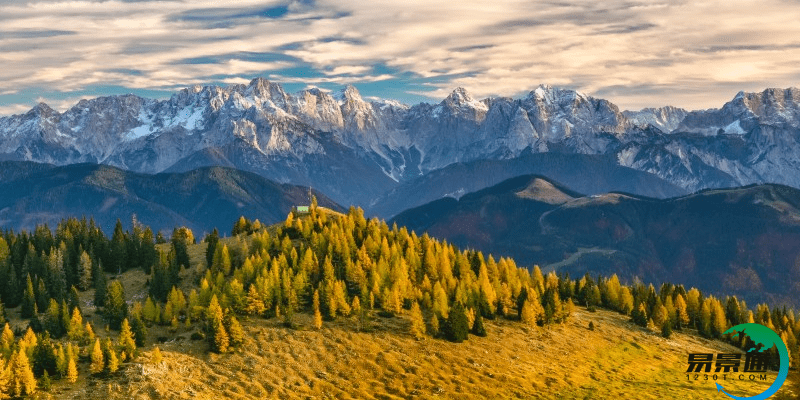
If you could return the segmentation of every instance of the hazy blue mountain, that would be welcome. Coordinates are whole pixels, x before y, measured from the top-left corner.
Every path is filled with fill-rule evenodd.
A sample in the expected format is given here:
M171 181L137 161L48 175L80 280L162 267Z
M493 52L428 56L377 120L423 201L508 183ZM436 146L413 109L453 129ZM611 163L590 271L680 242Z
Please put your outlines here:
M209 232L216 226L221 234L229 233L233 223L242 215L269 224L283 221L293 205L308 204L308 187L275 183L256 174L220 167L206 167L183 173L165 173L154 175L128 172L115 167L92 164L78 164L58 167L53 165L0 161L0 229L31 230L37 224L46 223L53 227L64 217L93 217L99 226L110 234L118 217L128 226L133 214L143 224L168 233L176 226L188 226L198 233ZM321 205L338 210L343 209L320 192L314 192Z
M525 174L535 174L549 177L582 193L599 194L614 191L622 191L650 197L666 198L687 194L685 190L651 174L617 165L609 161L607 156L601 155L568 154L558 153L534 153L507 160L483 160L452 164L401 184L366 206L368 213L384 216L393 216L407 208L414 207L445 197L458 198L464 195L499 183L510 178Z

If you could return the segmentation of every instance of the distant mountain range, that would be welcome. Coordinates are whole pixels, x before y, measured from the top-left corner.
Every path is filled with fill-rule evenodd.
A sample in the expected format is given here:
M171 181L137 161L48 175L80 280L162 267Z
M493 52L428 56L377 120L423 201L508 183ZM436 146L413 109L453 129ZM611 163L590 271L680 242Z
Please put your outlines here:
M62 114L41 103L27 113L0 118L0 159L67 165L77 163L98 163L140 173L185 172L199 167L219 165L254 172L275 181L315 187L342 205L364 205L384 217L419 203L416 196L386 201L392 190L402 196L446 181L449 192L436 191L436 196L479 189L475 182L495 183L500 180L479 172L482 164L504 171L502 178L532 172L547 174L560 155L582 155L594 157L588 163L608 172L623 166L653 175L652 179L626 172L634 181L613 181L611 189L646 195L665 196L711 188L774 182L800 188L800 89L768 89L760 93L740 93L720 109L691 112L673 107L622 112L612 103L577 92L541 85L520 99L500 97L477 100L460 87L438 104L405 105L389 100L365 101L352 85L332 94L314 88L289 95L279 84L256 78L247 85L189 87L162 101L129 95L83 100ZM563 175L583 173L591 177L595 170L561 169ZM543 154L555 154L553 159L530 157ZM471 168L479 175L474 177L464 172Z
M209 233L216 227L221 235L229 234L233 223L242 215L269 225L283 221L294 205L308 205L308 188L272 182L256 174L222 167L207 167L184 173L166 173L150 175L125 171L115 167L93 164L79 164L59 167L45 164L0 161L0 227L31 230L38 224L46 223L53 228L63 217L93 217L98 225L110 236L117 218L130 227L131 216L135 214L138 221L156 231L162 230L167 236L175 226L187 226L193 229L198 237L204 232ZM319 192L314 192L320 205L339 211L344 210Z
M393 221L420 234L424 232L463 247L473 247L498 256L511 256L524 265L539 264L546 271L568 272L574 277L587 273L618 274L625 279L639 278L651 283L678 282L714 293L736 294L750 302L768 301L772 304L800 304L796 294L800 292L800 190L772 184L730 189L708 190L686 196L663 200L618 193L592 196L585 196L539 176L521 176L456 199L441 199L399 214Z
M408 208L419 206L431 201L443 198L458 198L465 194L491 186L521 174L534 174L545 175L583 193L592 194L602 194L614 191L623 191L651 197L664 198L674 197L686 194L685 190L651 174L615 164L605 155L568 154L548 152L542 153L524 154L512 159L504 160L482 160L463 163L455 163L403 183L393 188L365 207L369 212L384 216L392 216Z

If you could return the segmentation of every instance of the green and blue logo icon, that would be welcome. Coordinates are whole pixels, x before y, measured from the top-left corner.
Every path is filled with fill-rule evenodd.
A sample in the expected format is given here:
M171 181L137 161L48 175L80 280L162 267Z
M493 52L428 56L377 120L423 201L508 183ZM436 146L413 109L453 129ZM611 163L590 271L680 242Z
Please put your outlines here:
M779 355L780 363L778 374L775 380L769 388L763 392L757 395L746 397L739 397L726 392L722 384L716 383L718 392L722 392L729 397L735 400L763 400L768 398L775 394L781 387L787 378L789 367L789 356L787 348L785 344L777 334L771 329L763 325L754 323L746 323L734 326L723 333L728 334L733 333L735 338L738 334L741 339L745 334L755 343L755 347L748 350L748 354L752 356L758 356L758 353L763 353L775 346ZM750 360L758 360L760 357L749 357Z

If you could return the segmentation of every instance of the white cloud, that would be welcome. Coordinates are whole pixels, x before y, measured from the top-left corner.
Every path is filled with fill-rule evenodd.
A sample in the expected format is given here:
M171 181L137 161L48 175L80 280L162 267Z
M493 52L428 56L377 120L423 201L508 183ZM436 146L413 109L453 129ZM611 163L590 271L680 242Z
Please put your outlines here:
M53 109L60 112L64 112L76 105L80 100L85 99L92 99L100 96L98 95L87 95L85 96L79 96L71 97L60 99L54 99L42 97L38 97L36 100L36 103L44 103ZM29 110L32 106L28 106Z
M265 10L282 4L272 1L244 0L223 7L216 0L168 1L87 1L5 2L0 9L0 93L45 87L64 92L99 86L120 86L136 89L165 88L216 81L240 83L260 74L284 82L317 84L372 82L394 79L402 88L404 76L416 76L415 82L432 85L428 96L441 98L457 86L464 86L477 96L519 95L542 83L569 87L605 97L626 109L669 104L692 108L719 106L737 91L797 85L800 53L800 25L796 24L797 5L783 0L745 1L662 2L617 0L562 3L531 1L372 1L368 6L320 0L311 7L292 2L288 14L274 18L263 17ZM275 60L231 59L231 53L281 53L291 58ZM396 72L376 72L375 65L387 66ZM217 63L185 61L197 58L221 60ZM304 69L302 73L293 72L292 67ZM310 66L317 71L309 77Z
M0 105L0 118L17 114L21 114L26 112L30 110L32 106L28 104L9 104L7 105Z
M324 74L333 76L338 75L352 75L368 73L372 68L365 66L341 65L334 68L328 71L324 70L323 71Z
M310 84L333 83L344 85L349 84L378 82L388 80L393 78L393 76L386 74L374 76L368 75L366 76L350 77L299 77L288 76L274 74L269 75L269 79L277 82L290 83L306 83Z

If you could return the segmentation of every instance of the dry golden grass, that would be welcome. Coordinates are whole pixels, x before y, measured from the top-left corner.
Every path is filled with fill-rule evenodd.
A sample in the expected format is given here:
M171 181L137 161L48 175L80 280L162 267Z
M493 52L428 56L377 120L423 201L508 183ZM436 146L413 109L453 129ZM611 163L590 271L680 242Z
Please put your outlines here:
M464 399L489 398L597 399L602 398L641 399L720 399L712 381L687 381L685 373L687 353L692 352L723 352L736 350L724 344L681 333L668 340L633 325L625 317L606 311L591 313L579 309L569 322L552 327L529 329L516 322L501 320L487 321L488 338L471 336L467 342L456 344L436 339L414 340L408 333L408 317L377 318L372 322L373 332L357 332L353 319L327 322L320 331L313 330L310 316L302 314L297 317L299 330L286 329L276 320L251 319L243 322L248 335L245 345L234 353L219 355L206 353L206 343L187 340L188 332L178 334L183 338L160 344L165 361L156 366L148 362L151 347L140 356L140 364L131 364L113 377L104 379L84 376L75 386L59 382L51 393L58 398L122 399L171 398L242 399L263 398L333 398L382 399L423 398ZM768 384L757 385L728 380L721 381L729 392L739 395L752 395L765 389ZM597 328L593 331L586 329L590 320Z

